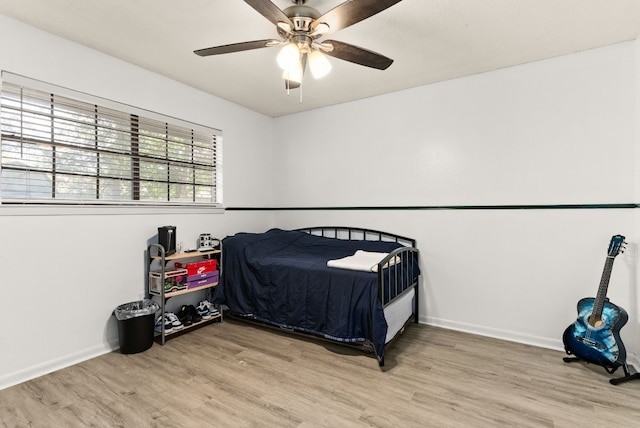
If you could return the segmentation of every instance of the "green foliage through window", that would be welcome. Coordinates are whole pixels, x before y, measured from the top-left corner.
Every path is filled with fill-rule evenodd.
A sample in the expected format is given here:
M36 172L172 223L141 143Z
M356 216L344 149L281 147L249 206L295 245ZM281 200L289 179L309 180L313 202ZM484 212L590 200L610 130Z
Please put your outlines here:
M138 109L134 109L94 97L87 103L85 94L75 99L72 91L51 89L47 91L8 81L4 72L0 97L1 164L0 189L2 202L49 202L109 204L202 205L218 206L222 203L221 174L221 131L208 128Z

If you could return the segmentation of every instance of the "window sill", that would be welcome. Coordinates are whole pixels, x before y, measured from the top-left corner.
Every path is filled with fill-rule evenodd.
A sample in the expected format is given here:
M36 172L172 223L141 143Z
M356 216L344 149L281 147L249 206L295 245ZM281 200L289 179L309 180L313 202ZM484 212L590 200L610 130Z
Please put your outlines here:
M224 207L199 206L125 206L107 205L101 206L93 205L48 205L12 204L4 204L0 206L0 216L67 216L90 215L156 215L179 214L224 214Z

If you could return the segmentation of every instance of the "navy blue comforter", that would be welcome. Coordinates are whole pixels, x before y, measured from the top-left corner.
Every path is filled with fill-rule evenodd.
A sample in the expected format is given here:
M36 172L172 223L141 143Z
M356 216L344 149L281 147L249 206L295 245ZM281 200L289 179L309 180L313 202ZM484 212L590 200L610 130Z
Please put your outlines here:
M387 327L382 305L377 296L377 277L374 273L326 267L327 261L353 255L357 249L380 252L389 252L402 245L392 242L368 241L352 241L320 237L301 232L273 229L263 233L240 233L223 239L222 276L216 291L215 301L228 306L232 313L286 328L318 335L339 341L350 342L364 341L372 344L380 361L383 356Z

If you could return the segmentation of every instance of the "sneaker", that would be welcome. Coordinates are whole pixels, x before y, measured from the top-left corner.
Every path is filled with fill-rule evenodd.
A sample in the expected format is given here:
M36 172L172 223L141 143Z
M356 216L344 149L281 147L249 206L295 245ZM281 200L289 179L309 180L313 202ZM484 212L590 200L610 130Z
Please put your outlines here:
M197 312L196 308L192 305L183 305L178 312L177 316L184 326L189 326L202 320L202 318Z
M184 284L173 281L169 281L165 282L165 293L168 293L182 290L187 289L187 285L185 282ZM174 278L170 278L168 279L172 279Z
M211 303L207 300L204 300L199 303L198 308L202 307L207 309L209 316L210 317L219 315L219 312L217 308Z
M198 312L194 305L188 305L185 309L189 312L190 316L191 314L192 322L196 323L202 321L202 317Z
M204 301L198 304L196 308L197 312L202 318L203 319L210 319L212 315L211 314L208 306L204 304Z
M164 317L160 316L156 319L155 326L154 328L156 332L161 333L162 333L162 326L164 322L164 328L165 334L169 333L173 331L173 325L166 313Z
M183 324L175 314L171 312L168 312L164 314L171 323L172 329L178 330L183 328L184 326Z
M182 310L182 307L176 314L181 323L186 327L191 326L192 322L191 318L187 312Z

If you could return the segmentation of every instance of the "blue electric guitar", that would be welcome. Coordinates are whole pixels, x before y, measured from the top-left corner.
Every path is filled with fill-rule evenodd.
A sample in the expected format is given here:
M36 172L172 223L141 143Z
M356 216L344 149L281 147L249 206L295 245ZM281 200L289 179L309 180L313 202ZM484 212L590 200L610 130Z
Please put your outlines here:
M577 305L578 317L575 323L569 326L564 332L563 339L566 353L575 355L578 359L564 358L567 362L579 359L603 366L609 373L613 373L618 367L623 366L627 375L626 351L619 334L620 330L628 321L628 315L625 310L610 302L606 295L615 257L623 250L625 237L621 235L616 235L611 238L604 268L596 298L582 298Z

